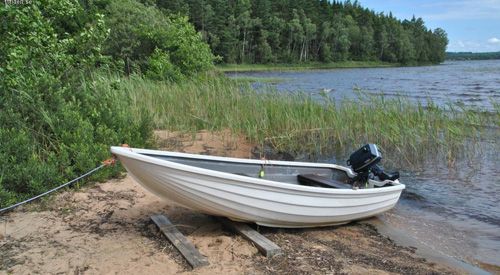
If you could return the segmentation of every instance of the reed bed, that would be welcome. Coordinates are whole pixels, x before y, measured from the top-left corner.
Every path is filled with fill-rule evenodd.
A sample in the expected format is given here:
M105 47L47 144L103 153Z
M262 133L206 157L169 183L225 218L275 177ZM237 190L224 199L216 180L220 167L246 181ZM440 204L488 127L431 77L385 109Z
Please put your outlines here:
M405 98L387 98L359 93L357 99L334 102L325 96L321 101L302 93L283 93L272 90L260 91L253 90L250 85L223 77L208 75L199 79L176 84L156 82L138 77L123 78L115 76L102 76L96 75L93 83L95 89L119 89L123 96L130 98L129 110L138 118L151 116L157 129L176 131L195 132L201 130L217 131L230 129L232 133L245 135L252 143L263 145L270 145L277 150L298 154L319 155L335 152L342 157L358 146L368 142L376 143L386 152L400 156L402 160L411 162L424 157L431 152L441 151L452 160L464 145L464 140L475 140L479 139L485 125L495 124L495 114L479 112L451 104L445 107L438 106L430 100L424 104L417 104Z
M260 71L258 72L267 71L290 71L312 69L326 69L349 68L362 68L385 67L392 67L401 66L402 64L382 62L380 61L340 61L342 62L321 63L311 62L313 63L290 64L225 64L217 66L217 70L221 72L241 72Z

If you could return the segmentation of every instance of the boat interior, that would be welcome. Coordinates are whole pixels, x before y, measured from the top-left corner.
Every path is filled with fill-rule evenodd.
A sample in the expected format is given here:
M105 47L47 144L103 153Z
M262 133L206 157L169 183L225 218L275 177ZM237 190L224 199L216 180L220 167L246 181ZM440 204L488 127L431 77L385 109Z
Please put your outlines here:
M268 180L292 184L313 186L329 188L350 189L354 188L350 183L350 179L345 170L321 167L310 167L287 165L283 165L267 164L263 165L250 163L242 163L227 161L199 159L187 157L170 156L149 154L143 154L145 155L181 164L228 173L256 178L260 178Z

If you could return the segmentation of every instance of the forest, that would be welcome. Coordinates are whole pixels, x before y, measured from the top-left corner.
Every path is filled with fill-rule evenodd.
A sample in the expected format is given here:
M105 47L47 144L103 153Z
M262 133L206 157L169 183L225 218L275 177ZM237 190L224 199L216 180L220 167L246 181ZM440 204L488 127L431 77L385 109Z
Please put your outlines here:
M213 0L157 0L155 4L160 8L169 12L189 16L190 20L210 46L214 54L221 57L223 63L280 63L317 62L330 62L351 60L360 61L380 61L407 64L438 63L444 61L446 48L448 41L446 32L439 28L432 30L428 29L421 18L413 18L409 20L399 20L391 14L378 13L363 7L356 1L300 0L243 0L235 1Z
M500 59L500 52L482 52L478 53L468 52L447 52L446 55L446 59L449 60L485 60Z

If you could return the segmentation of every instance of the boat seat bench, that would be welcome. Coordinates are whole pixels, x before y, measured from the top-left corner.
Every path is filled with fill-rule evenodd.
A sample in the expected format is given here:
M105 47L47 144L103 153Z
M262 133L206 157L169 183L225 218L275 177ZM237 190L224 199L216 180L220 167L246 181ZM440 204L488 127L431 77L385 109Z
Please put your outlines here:
M298 180L301 185L314 186L342 189L352 189L352 185L344 183L343 182L327 178L319 175L313 174L300 174L298 175L297 176Z

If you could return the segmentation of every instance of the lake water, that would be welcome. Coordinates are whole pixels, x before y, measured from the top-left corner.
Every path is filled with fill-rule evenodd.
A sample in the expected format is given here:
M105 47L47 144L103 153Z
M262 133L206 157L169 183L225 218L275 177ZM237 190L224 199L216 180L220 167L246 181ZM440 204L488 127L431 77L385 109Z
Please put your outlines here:
M407 187L397 207L379 218L388 225L402 230L422 244L442 254L475 264L485 263L500 267L500 130L493 128L477 146L468 148L473 153L467 158L462 159L451 165L439 158L431 157L418 167L395 167L402 171L401 180ZM357 96L353 91L359 89L371 94L383 94L390 97L404 95L414 101L425 101L428 97L438 104L458 103L488 111L493 111L493 102L500 102L500 60L492 61L469 61L449 62L436 66L392 68L342 69L283 72L256 72L229 74L231 76L279 78L279 82L272 84L254 83L257 88L263 85L271 85L283 93L301 91L320 97L319 92L327 93L330 97L338 100ZM343 163L348 156L323 157L323 161Z
M278 83L272 85L280 91L302 91L319 97L321 92L326 92L330 97L338 100L344 98L351 98L356 96L355 90L360 90L370 94L384 95L388 97L405 96L411 99L425 102L428 97L438 104L443 104L459 102L469 106L478 106L487 110L492 110L492 101L500 102L500 60L492 60L490 61L466 61L446 62L440 65L434 66L387 68L366 68L280 72L264 72L228 73L229 76L241 76L275 78L279 79ZM256 87L270 85L255 83Z

